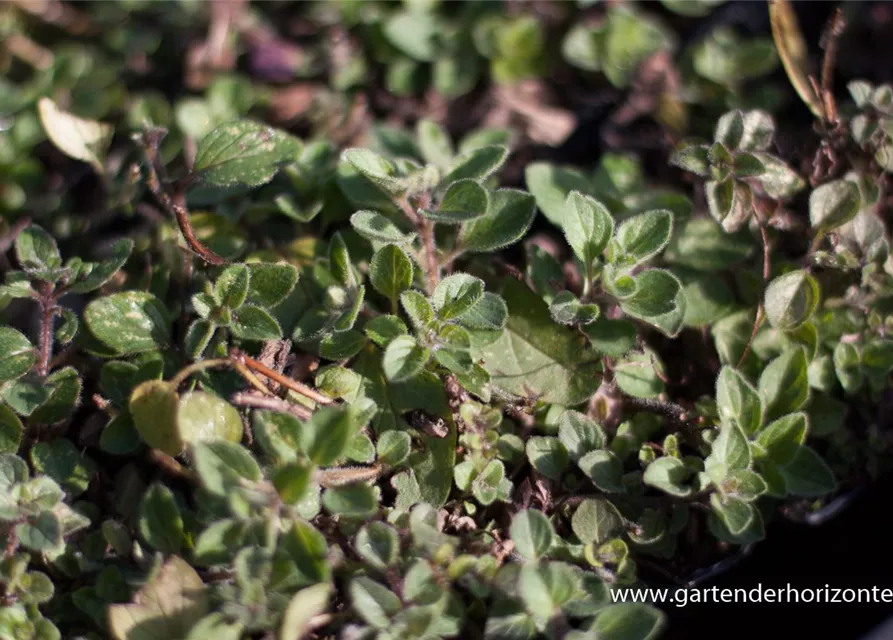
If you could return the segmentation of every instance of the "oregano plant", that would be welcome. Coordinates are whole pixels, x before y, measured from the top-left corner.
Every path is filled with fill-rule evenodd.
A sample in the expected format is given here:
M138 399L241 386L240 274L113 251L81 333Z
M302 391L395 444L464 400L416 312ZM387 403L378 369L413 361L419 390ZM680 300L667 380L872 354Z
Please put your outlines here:
M776 519L816 520L891 467L893 448L887 417L893 356L893 262L889 249L892 90L852 77L838 96L832 86L839 22L830 23L820 79L807 76L787 2L771 3L772 37L739 34L707 19L723 3L703 0L652 7L419 2L175 4L159 13L139 2L4 10L0 125L0 637L17 639L428 638L655 640L674 622L667 602L628 598L631 589L689 586L771 538ZM594 126L577 117L583 106L610 106ZM581 132L552 145L569 121ZM811 117L785 110L800 99ZM704 27L695 41L681 25Z

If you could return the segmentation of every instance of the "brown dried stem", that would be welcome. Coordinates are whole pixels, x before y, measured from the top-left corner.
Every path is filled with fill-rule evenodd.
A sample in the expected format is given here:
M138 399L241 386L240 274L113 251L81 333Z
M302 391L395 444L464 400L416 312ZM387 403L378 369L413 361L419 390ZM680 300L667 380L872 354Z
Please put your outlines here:
M158 148L164 133L159 129L152 129L143 134L139 139L147 160L148 177L147 185L162 208L177 221L178 226L187 244L192 251L207 263L216 266L228 264L227 260L218 255L202 244L195 234L189 218L189 213L185 203L185 192L190 180L179 181L175 183L171 183L166 180L163 166L161 162Z

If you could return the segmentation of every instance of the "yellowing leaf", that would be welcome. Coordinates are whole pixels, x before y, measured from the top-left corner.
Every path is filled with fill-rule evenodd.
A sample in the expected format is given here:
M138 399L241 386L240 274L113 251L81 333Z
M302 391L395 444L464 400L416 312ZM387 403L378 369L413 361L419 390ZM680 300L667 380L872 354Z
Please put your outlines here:
M772 32L778 52L790 81L801 98L815 116L822 118L824 114L822 103L809 81L808 72L808 56L807 48L800 29L794 9L787 0L770 0L769 9Z
M41 123L49 138L56 147L70 157L91 164L99 174L104 174L103 160L113 133L113 127L109 124L83 119L60 109L51 98L43 97L38 101L38 110Z
M204 585L199 575L186 561L177 556L173 556L161 566L156 575L137 592L133 603L110 605L108 612L109 629L114 640L173 640L185 637L193 625L208 613L209 607Z

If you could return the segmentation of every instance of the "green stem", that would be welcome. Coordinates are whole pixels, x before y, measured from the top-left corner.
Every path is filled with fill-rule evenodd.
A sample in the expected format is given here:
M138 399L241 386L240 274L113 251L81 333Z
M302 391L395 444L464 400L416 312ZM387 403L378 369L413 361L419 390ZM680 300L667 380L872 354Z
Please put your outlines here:
M196 362L181 369L169 382L176 388L185 381L191 375L200 371L211 368L228 367L232 365L231 361L226 358L215 358Z

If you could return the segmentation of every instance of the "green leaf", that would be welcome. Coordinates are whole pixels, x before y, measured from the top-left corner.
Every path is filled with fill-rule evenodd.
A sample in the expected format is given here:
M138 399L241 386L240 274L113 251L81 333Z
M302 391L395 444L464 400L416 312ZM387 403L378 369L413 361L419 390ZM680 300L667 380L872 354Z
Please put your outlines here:
M614 221L608 209L599 201L578 191L573 191L568 194L565 204L562 224L566 240L585 267L589 269L606 248L614 233Z
M569 193L576 191L582 194L590 193L592 188L590 180L577 170L570 167L563 167L544 162L533 162L525 167L525 180L528 191L535 197L537 206L551 223L562 229Z
M480 348L473 347L472 356L474 360L483 359L485 368L491 376L493 385L519 396L538 395L543 402L571 406L584 402L593 394L600 384L601 364L599 354L587 346L585 337L553 323L546 303L525 285L511 278L505 281L503 295L509 310L509 318L504 331L496 340Z
M399 382L409 380L421 373L431 357L431 351L426 347L420 346L412 336L405 335L397 337L388 344L383 357L383 364L385 375L390 382Z
M78 117L59 108L53 100L47 97L41 97L38 101L38 112L41 124L53 144L66 155L74 159L89 163L100 176L105 173L104 166L105 156L114 131L111 125Z
M279 631L279 640L292 640L305 637L309 633L311 628L310 624L313 619L326 612L333 589L332 585L328 583L320 583L297 591L292 597L285 611Z
M673 214L667 210L655 210L639 214L624 221L617 230L616 239L619 254L614 261L619 265L630 266L642 263L652 258L661 252L667 246L673 230Z
M350 600L354 610L366 623L378 629L387 629L391 624L391 617L396 615L402 608L402 604L399 598L391 591L382 585L365 576L352 578L348 589Z
M25 461L13 454L0 452L0 490L6 491L13 485L26 482L29 477L29 470Z
M322 495L322 503L326 510L335 515L357 518L369 517L375 514L379 507L379 498L374 488L368 484L358 483L354 483L346 485L327 489Z
M489 207L486 215L465 223L461 227L459 243L463 250L476 253L483 253L498 250L515 243L521 239L531 227L536 211L534 198L530 194L514 189L500 189L491 193Z
M624 470L622 461L612 452L604 449L590 450L578 460L578 466L592 481L597 488L606 493L624 493L625 489L622 479Z
M718 222L727 233L736 233L745 226L752 212L752 193L749 187L729 178L722 181L710 180L705 185L708 207L711 216Z
M250 281L246 302L268 309L275 307L283 301L293 290L298 280L298 271L293 265L283 262L277 263L248 263L247 266L250 272Z
M369 267L369 275L372 286L380 293L390 299L395 308L400 293L411 288L413 280L414 268L411 260L399 246L392 244L388 244L381 248L374 254Z
M112 256L98 263L86 265L76 280L68 286L68 291L72 293L86 293L96 290L105 284L122 268L129 258L135 245L133 239L126 238L117 241L112 248Z
M408 333L407 327L399 317L392 315L381 315L373 318L368 321L364 327L365 334L377 345L384 348L394 339L400 336Z
M456 318L458 322L467 327L474 329L487 329L496 330L505 328L508 317L508 310L505 300L498 295L491 292L484 292L482 296L466 311Z
M383 34L392 45L414 60L422 62L433 62L439 51L438 44L439 27L435 15L427 11L423 11L407 9L394 12L383 24Z
M62 525L58 517L52 511L41 511L37 516L27 521L16 524L15 531L18 542L24 547L33 551L40 552L55 551L63 544Z
M798 328L811 317L819 302L820 296L819 285L815 278L804 270L798 270L787 273L772 280L767 287L765 297L765 308L767 317L772 327L785 331L791 331Z
M78 450L69 439L60 438L49 442L42 442L35 445L32 449L30 455L35 472L48 476L58 483L70 496L76 497L84 493L97 470L97 465L88 457Z
M862 206L861 194L857 184L847 179L841 179L826 183L814 189L809 198L809 213L811 226L816 234L823 234L848 222L856 216Z
M518 586L519 593L528 611L544 624L565 604L578 595L581 584L580 576L572 565L564 562L549 562L547 563L529 563L522 566Z
M30 416L35 409L49 399L51 391L36 374L28 374L21 378L7 383L0 391L0 396L4 402L18 414L24 416Z
M690 475L690 471L679 458L671 457L661 457L650 463L646 468L642 478L644 484L661 490L671 495L682 497L686 497L692 493L692 488L684 484Z
M474 480L471 484L471 490L476 499L483 505L491 505L499 496L499 491L504 481L508 482L505 478L505 469L501 460L491 460Z
M738 535L745 531L755 517L755 512L754 507L740 499L732 497L725 498L714 492L710 497L711 504L716 514L727 528L732 535Z
M198 142L193 170L205 184L220 187L228 187L236 185L257 186L267 183L272 179L281 166L298 161L302 146L299 140L284 131L247 119L223 124L215 128Z
M36 356L33 346L24 334L9 326L0 326L0 381L14 380L26 374L32 367L36 361Z
M752 471L740 469L729 472L725 479L720 486L722 491L726 494L742 500L746 502L753 502L767 491L768 487L766 483L760 475Z
M250 273L247 267L243 264L235 264L227 267L218 278L214 286L213 295L218 305L232 309L236 309L244 303L247 297Z
M555 536L552 524L542 512L530 509L524 509L514 515L510 527L510 536L515 545L516 551L527 561L536 561L546 556L552 547Z
M249 451L238 444L224 440L195 441L192 446L192 456L195 466L204 488L211 493L218 496L224 496L241 485L246 481L252 483L258 482L262 478L261 469Z
M827 464L812 448L805 446L799 446L792 459L783 466L779 467L779 471L784 479L789 495L807 498L823 497L833 492L838 488L834 473Z
M171 556L151 578L139 589L132 604L113 604L108 607L108 628L114 640L144 640L163 638L185 638L192 627L208 613L210 607L205 587L198 573L184 560L178 556Z
M484 284L481 279L462 273L457 273L446 277L438 283L431 297L431 301L440 318L444 320L450 320L463 315L468 311L482 298L484 291Z
M360 557L368 564L377 569L383 570L396 564L400 559L400 540L397 530L388 524L381 522L373 522L362 527L356 536L353 546Z
M781 416L801 409L810 397L808 377L808 364L804 350L800 346L787 350L768 364L763 371L759 380L758 388L763 401L766 421L773 420Z
M565 447L571 459L575 462L591 451L604 448L606 441L606 435L602 428L585 414L572 410L565 410L559 419L559 438Z
M58 268L62 262L58 247L54 238L40 226L31 224L19 233L16 237L14 246L17 260L24 269L49 270Z
M676 225L676 230L661 258L671 264L689 267L696 270L710 273L739 263L752 253L754 245L748 232L744 230L736 234L726 233L718 223L706 217L688 219Z
M221 439L236 443L241 442L243 431L243 425L238 411L230 404L218 396L202 391L195 391L184 394L180 398L177 414L177 428L181 438L185 444Z
M199 318L190 323L184 342L184 349L188 358L193 361L199 360L210 342L217 328L215 324L207 320Z
M412 233L407 234L402 232L396 225L383 215L373 211L358 211L351 216L350 223L356 232L369 241L399 244L406 244L412 241L416 234Z
M454 151L448 134L441 126L432 120L423 118L416 123L416 136L421 154L426 163L442 167L447 166L453 157Z
M441 183L450 184L457 181L468 179L482 181L498 170L503 164L508 156L508 148L500 145L489 145L472 149L461 154L454 159Z
M800 175L784 162L770 154L757 152L752 155L763 165L763 172L755 179L769 197L778 200L784 200L792 197L805 188L806 183Z
M179 397L174 387L170 383L158 380L149 380L138 385L134 388L129 400L129 409L135 426L144 442L151 447L156 448L172 456L177 456L182 452L184 445L178 426Z
M0 454L15 454L20 446L24 430L21 420L10 409L3 405L0 405Z
M637 328L631 321L623 319L610 319L601 314L595 321L582 327L591 344L597 351L614 358L618 358L627 354L635 347L637 335Z
M526 454L532 465L538 472L553 480L559 480L563 472L567 468L569 460L568 451L558 438L545 436L535 436L528 439L526 446Z
M349 330L341 332L334 333L326 337L321 341L319 350L320 356L329 360L339 361L348 359L354 356L364 348L368 341L366 335L354 330Z
M709 473L711 467L720 467L727 470L747 469L750 465L751 459L751 452L749 443L745 434L741 427L735 423L724 423L720 428L719 432L712 444L711 452L705 461L705 467Z
M486 214L489 208L490 200L488 191L474 180L466 179L453 182L447 189L438 208L432 211L424 210L419 211L423 216L436 222L448 224L460 224L480 217Z
M309 421L304 424L301 431L301 447L304 453L318 466L327 466L332 464L343 456L360 426L357 421L357 411L352 408L347 409L331 406L325 406L316 411Z
M808 432L808 419L806 414L801 411L783 416L769 424L759 432L756 440L763 448L770 459L778 465L785 465L792 460L805 440Z
M386 193L397 194L405 190L403 182L398 174L395 165L389 160L370 150L358 148L344 150L341 158L353 167L364 177Z
M587 499L580 504L572 517L571 524L574 533L583 544L596 543L601 544L615 537L622 535L625 531L624 519L614 505L607 500L601 500Z
M401 304L404 310L409 317L411 323L417 332L426 332L435 319L435 311L428 299L418 291L409 290L402 293L400 297Z
M668 314L678 308L677 299L682 288L678 278L668 271L660 269L648 269L635 276L636 291L630 297L620 300L620 305L623 312L635 318L647 321ZM679 327L675 327L677 333L681 327L681 317Z
M709 177L710 171L709 146L696 139L682 141L674 150L669 159L669 164L695 174L701 177Z
M602 610L597 616L591 629L599 640L656 640L663 632L666 626L667 614L656 608L642 603L621 603L612 605Z
M337 284L349 290L354 289L357 285L356 276L352 267L349 251L342 235L340 232L335 232L332 236L329 245L329 250L328 254L329 262L329 269Z
M267 311L257 306L245 304L232 312L229 329L233 335L241 339L261 341L281 339L283 332L277 320Z
M379 462L392 468L401 465L409 456L411 452L411 439L408 433L403 431L391 430L382 434L379 438L377 445L377 457Z
M617 362L614 367L615 381L622 391L634 397L643 398L651 398L656 397L664 391L664 383L657 374L656 367L661 366L652 352L648 351L638 353L634 352L626 355L623 359Z
M138 528L141 536L145 542L158 551L167 554L179 554L182 548L186 537L183 519L173 493L166 487L158 483L153 483L142 497L139 507Z
M717 407L721 419L732 421L740 426L745 434L752 435L757 431L762 423L762 404L758 392L737 370L729 366L723 366L717 379L716 391Z
M123 355L167 348L170 344L170 321L167 309L161 301L150 293L142 291L126 291L96 299L89 303L84 311L84 319L91 333L101 342L119 354Z

